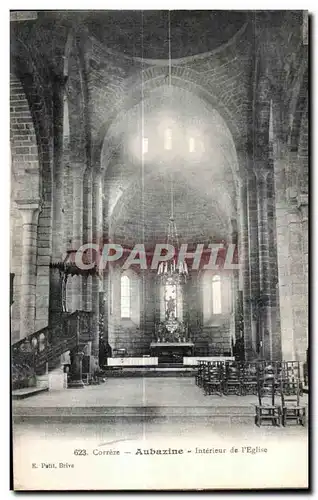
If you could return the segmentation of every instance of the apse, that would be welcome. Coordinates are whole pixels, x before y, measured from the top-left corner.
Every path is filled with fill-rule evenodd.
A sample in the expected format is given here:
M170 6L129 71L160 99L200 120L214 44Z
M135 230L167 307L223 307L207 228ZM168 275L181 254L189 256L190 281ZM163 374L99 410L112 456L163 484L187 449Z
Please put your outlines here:
M232 235L232 222L236 217L236 189L237 161L235 148L231 134L219 112L193 93L177 87L165 85L154 90L149 97L127 111L119 114L117 118L111 125L105 138L102 153L102 163L105 174L104 195L108 202L109 235L112 240L130 246L138 240L149 246L165 241L171 206L171 193L173 194L174 212L180 243L205 243L229 241ZM117 152L113 159L109 152L113 150Z

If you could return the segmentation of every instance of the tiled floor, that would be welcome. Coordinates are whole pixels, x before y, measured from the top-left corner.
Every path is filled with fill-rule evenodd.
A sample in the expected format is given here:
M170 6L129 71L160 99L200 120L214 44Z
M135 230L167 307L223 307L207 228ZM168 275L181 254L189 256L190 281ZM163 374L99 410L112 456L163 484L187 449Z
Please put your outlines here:
M13 413L15 407L51 407L64 406L71 407L84 406L127 407L132 406L195 407L230 406L237 407L254 405L257 401L257 397L252 395L244 396L204 396L203 391L195 385L194 377L168 377L160 378L111 378L101 385L93 386L87 386L82 389L67 389L59 391L45 392L23 400L13 401ZM305 394L302 401L307 404L307 398Z

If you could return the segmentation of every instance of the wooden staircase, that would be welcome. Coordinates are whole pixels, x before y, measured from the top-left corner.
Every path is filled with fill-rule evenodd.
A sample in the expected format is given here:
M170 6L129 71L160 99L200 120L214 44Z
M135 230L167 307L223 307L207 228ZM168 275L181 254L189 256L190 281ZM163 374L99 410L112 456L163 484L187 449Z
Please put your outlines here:
M12 389L22 389L28 387L36 387L36 377L53 370L60 364L61 355L67 351L87 344L91 339L91 313L84 311L77 311L73 313L62 313L58 324L54 325L50 325L24 338L12 345L11 349L12 365Z

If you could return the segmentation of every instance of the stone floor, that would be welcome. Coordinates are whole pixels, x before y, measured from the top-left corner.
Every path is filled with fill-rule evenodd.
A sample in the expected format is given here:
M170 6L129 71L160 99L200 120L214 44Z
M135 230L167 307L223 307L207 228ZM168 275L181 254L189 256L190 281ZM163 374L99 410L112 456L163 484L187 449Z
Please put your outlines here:
M220 397L216 395L204 396L203 390L196 386L193 378L167 377L163 378L110 378L100 385L92 386L87 386L82 389L70 389L51 391L38 394L27 399L13 402L13 408L24 407L48 407L63 406L67 407L88 406L103 406L107 407L138 406L190 407L237 406L254 406L257 402L257 397L253 395L241 396L232 395ZM303 395L302 401L307 404L307 395Z

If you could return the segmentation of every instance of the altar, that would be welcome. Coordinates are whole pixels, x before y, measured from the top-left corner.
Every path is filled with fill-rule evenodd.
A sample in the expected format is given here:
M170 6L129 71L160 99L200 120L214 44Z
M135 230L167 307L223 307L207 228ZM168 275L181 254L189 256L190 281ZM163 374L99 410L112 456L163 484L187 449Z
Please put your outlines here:
M178 268L177 262L173 261L170 267L166 265L161 267L158 272L160 279L161 290L160 301L160 321L155 321L155 329L153 338L150 347L150 355L158 358L158 363L175 364L183 364L183 358L193 356L194 352L194 346L189 329L188 317L185 321L183 307L184 303L183 294L183 286L186 281L186 268Z
M166 319L158 324L156 326L154 341L150 343L150 350L151 356L158 357L158 363L183 364L183 358L193 356L194 348L194 344L190 337L187 324L177 319L174 314L174 310L170 311L168 309L166 313Z
M193 356L194 346L193 342L151 342L150 348L151 356L158 357L158 363L170 363L172 364L177 363L182 364L184 357L189 356L187 357Z

